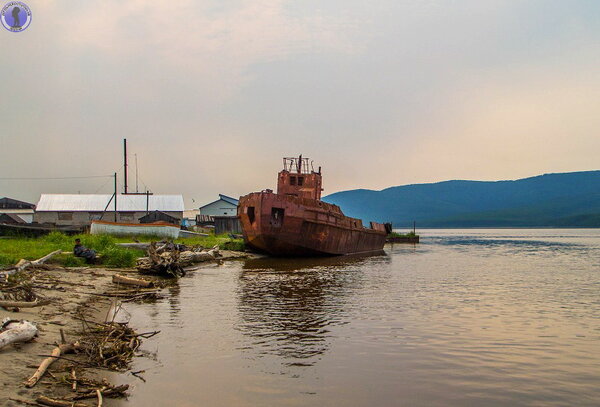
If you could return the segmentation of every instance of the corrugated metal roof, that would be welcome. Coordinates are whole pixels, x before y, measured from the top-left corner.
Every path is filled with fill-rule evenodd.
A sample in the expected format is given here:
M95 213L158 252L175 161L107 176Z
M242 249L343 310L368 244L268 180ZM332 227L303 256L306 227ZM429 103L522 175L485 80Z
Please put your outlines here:
M237 199L229 197L225 195L221 194L219 194L219 199L210 203L204 205L199 208L200 209L207 207L218 202L223 201L230 204L234 206L238 206L239 202Z
M73 211L102 212L105 208L110 200L112 194L42 194L36 208L37 212L44 211ZM179 212L184 210L184 204L182 195L148 195L148 211L175 211ZM117 195L117 210L123 212L146 211L146 195ZM107 211L114 211L114 201L111 201Z
M233 205L237 206L239 204L239 200L222 194L219 194L220 199L221 199L232 204Z
M0 198L0 208L13 208L11 209L28 208L33 209L35 205L30 203L6 197L2 197L4 198Z

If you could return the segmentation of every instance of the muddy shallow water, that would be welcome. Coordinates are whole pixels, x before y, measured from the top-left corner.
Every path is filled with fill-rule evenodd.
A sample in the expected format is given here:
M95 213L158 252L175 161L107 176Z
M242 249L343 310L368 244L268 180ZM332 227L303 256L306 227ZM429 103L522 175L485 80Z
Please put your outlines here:
M599 405L600 395L600 230L424 230L421 244L386 246L386 255L373 257L296 260L267 259L227 262L222 265L207 266L181 279L178 286L169 289L167 297L152 304L127 304L127 309L138 332L160 329L162 333L144 342L147 357L135 359L134 370L145 370L146 383L127 375L121 379L135 385L126 406L326 406Z

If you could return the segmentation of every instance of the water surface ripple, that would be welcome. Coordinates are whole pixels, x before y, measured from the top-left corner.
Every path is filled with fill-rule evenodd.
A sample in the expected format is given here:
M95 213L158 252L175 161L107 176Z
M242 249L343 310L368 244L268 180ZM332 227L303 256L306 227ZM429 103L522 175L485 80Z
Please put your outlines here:
M473 230L424 230L420 245L395 245L386 247L386 255L362 258L296 259L266 259L210 265L187 276L167 291L167 297L152 304L128 304L127 308L140 331L160 329L162 333L143 344L148 357L135 359L135 370L145 369L146 384L129 376L121 378L135 386L127 406L167 405L172 406L455 406L474 405L497 406L600 406L600 230Z

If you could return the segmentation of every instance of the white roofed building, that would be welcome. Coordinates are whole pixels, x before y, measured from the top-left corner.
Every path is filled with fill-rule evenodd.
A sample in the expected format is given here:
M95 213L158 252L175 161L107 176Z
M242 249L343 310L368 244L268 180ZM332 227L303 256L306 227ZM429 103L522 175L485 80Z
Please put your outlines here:
M111 194L42 194L36 208L34 222L58 225L90 225L91 221L101 219L109 221L115 221L115 203ZM163 212L180 220L183 218L184 204L182 195L126 194L128 195L117 195L116 221L126 223L140 223L138 219L150 212L157 211Z

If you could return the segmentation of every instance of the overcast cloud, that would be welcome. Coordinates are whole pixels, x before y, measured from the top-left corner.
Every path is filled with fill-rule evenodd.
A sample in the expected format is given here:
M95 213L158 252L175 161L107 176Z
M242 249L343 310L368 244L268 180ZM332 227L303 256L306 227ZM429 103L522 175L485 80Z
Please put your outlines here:
M600 138L600 1L449 1L347 0L83 1L57 1L26 1L33 13L32 25L23 33L0 32L1 65L0 132L1 177L39 177L110 174L121 168L121 139L129 139L131 169L137 152L142 190L146 184L154 193L182 193L189 208L215 199L218 192L234 196L274 186L282 156L304 154L323 166L325 194L352 188L379 189L395 185L453 179L507 180L544 173L599 169ZM36 202L40 193L111 192L110 179L35 181L0 180L0 195Z

